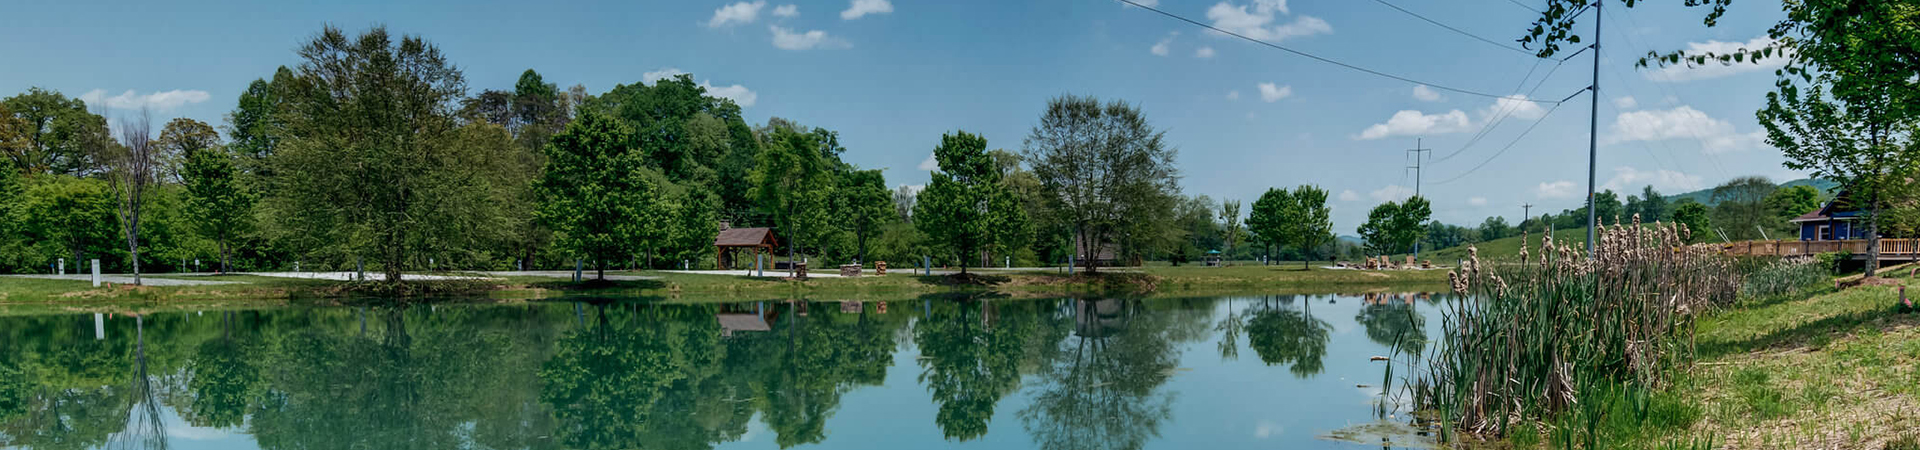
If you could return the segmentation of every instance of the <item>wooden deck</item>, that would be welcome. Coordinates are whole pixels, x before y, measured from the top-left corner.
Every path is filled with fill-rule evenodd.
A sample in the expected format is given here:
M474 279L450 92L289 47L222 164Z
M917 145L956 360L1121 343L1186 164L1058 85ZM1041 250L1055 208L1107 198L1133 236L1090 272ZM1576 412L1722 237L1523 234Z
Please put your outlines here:
M1743 256L1794 256L1833 252L1847 252L1853 254L1856 259L1866 259L1867 240L1821 241L1767 241L1757 240L1721 244L1722 253ZM1888 239L1880 239L1880 260L1920 260L1920 239Z

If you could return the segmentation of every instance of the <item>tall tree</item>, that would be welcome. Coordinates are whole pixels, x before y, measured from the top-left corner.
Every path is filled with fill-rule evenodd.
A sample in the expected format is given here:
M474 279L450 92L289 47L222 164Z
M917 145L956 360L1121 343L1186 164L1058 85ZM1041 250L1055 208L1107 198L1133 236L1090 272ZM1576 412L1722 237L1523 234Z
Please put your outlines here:
M1668 199L1650 185L1646 185L1640 194L1641 202L1638 212L1643 222L1657 222L1671 220L1671 206Z
M1673 222L1684 225L1690 233L1688 237L1688 242L1703 242L1715 235L1711 229L1712 225L1709 211L1706 206L1690 199L1684 199L1676 204L1672 216Z
M1765 199L1775 191L1776 187L1768 178L1757 176L1747 176L1733 179L1714 188L1711 194L1715 204L1712 212L1714 224L1719 226L1718 231L1725 233L1727 237L1735 240L1758 239L1764 236L1762 229L1778 228L1774 212L1766 206Z
M1394 219L1398 216L1400 206L1394 202L1385 202L1372 208L1369 212L1367 219L1356 231L1365 242L1367 252L1375 255L1395 253L1401 249L1393 235Z
M547 148L544 173L537 186L544 201L539 210L539 219L556 232L555 244L563 250L592 261L598 278L604 280L606 265L634 255L647 244L646 237L660 234L667 211L660 201L660 188L645 166L642 155L633 148L633 139L622 123L594 112L588 112L575 120L561 133L554 136Z
M1287 205L1293 203L1290 192L1284 189L1270 188L1252 204L1250 215L1247 221L1247 227L1256 242L1261 243L1263 252L1267 257L1266 264L1271 264L1273 255L1271 248L1288 243L1286 232L1285 212Z
M1500 216L1490 216L1482 223L1478 229L1481 239L1486 240L1492 240L1505 238L1515 234L1514 228L1507 223L1506 219Z
M920 194L914 211L915 225L933 241L956 255L963 275L970 261L976 261L985 253L1006 249L1024 231L1026 219L1015 196L999 183L1001 174L986 150L986 138L962 131L942 136L941 144L933 151L939 165L925 191Z
M1295 188L1288 197L1290 201L1284 204L1281 214L1286 240L1303 253L1303 269L1308 268L1309 263L1321 248L1334 240L1330 210L1327 204L1328 192L1313 185L1302 185Z
M822 236L828 224L829 196L833 180L826 162L819 156L817 136L788 127L774 127L768 135L765 147L759 152L752 178L752 196L766 213L771 216L787 240L789 265L793 262L798 247L804 243L817 243L816 237Z
M1131 245L1156 234L1151 227L1168 225L1174 197L1179 193L1179 173L1174 162L1177 151L1166 144L1163 131L1155 130L1138 107L1119 101L1103 104L1095 98L1068 95L1051 99L1044 114L1024 142L1024 153L1054 205L1060 221L1070 224L1083 252L1082 260L1089 272L1095 270L1097 256L1115 242Z
M1387 202L1377 206L1369 212L1369 218L1357 231L1366 242L1368 251L1377 254L1388 254L1408 251L1425 237L1427 232L1427 224L1431 219L1430 205L1423 197L1415 196L1399 203Z
M249 183L254 185L251 189L260 190L271 173L268 159L277 153L281 142L288 137L287 122L291 107L287 97L291 94L296 77L291 69L282 65L271 79L255 79L241 95L234 110L227 115L227 130L230 141L228 145L230 151L238 157L239 169L253 178Z
M99 258L112 250L117 230L114 201L107 184L101 180L63 176L51 176L31 183L26 190L19 210L24 218L22 225L30 239L49 243L57 248L55 254L69 256L74 267L78 268L88 254Z
M1789 187L1779 188L1765 198L1764 203L1767 208L1779 222L1789 221L1801 215L1811 212L1821 207L1821 194L1818 189L1807 185L1796 185Z
M1223 229L1223 241L1226 247L1225 252L1230 256L1244 238L1245 231L1242 221L1242 202L1238 200L1223 200L1221 206L1220 213Z
M273 205L275 224L300 238L305 252L344 264L357 256L372 256L389 282L401 282L401 271L411 263L420 263L440 240L457 239L478 224L498 218L485 215L494 195L471 170L468 154L458 147L456 102L465 92L464 76L434 45L415 35L396 39L380 26L354 37L331 25L297 50L303 60L282 98L289 112L278 117L286 120L285 134L271 156L274 181L264 200Z
M136 118L119 123L120 140L119 145L105 157L109 170L107 178L115 198L118 223L129 254L129 261L135 285L143 285L140 269L142 215L157 176L156 146L152 140L150 119L144 109Z
M84 102L76 98L69 98L58 92L34 87L23 93L0 100L0 104L12 118L15 137L11 142L0 141L0 148L19 170L25 173L48 174L91 175L101 168L96 159L111 141L105 119L99 115L89 112Z
M878 236L882 227L896 219L891 191L886 188L883 172L879 170L857 170L840 177L840 184L834 197L837 215L842 228L851 233L856 241L856 259L864 263L867 259L868 240Z
M153 141L156 170L155 175L158 182L178 184L183 182L183 165L188 154L197 151L221 146L219 133L211 126L203 122L186 118L176 118L166 124L157 139Z
M220 254L220 269L222 273L230 272L234 242L251 226L254 201L253 193L240 185L234 156L223 147L190 147L185 149L181 175L187 195L187 211L200 235L215 242Z

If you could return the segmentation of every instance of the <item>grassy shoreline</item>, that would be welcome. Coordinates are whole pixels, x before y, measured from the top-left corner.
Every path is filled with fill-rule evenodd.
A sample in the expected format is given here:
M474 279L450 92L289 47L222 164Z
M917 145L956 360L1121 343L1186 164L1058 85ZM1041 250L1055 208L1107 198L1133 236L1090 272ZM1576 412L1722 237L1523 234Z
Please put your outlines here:
M803 281L768 278L644 271L617 271L608 275L643 275L654 279L631 281L592 281L577 283L563 279L529 276L511 276L482 281L418 283L427 288L408 297L408 301L540 300L575 297L628 298L682 301L739 301L787 298L908 299L938 293L994 293L1017 297L1064 296L1135 296L1142 297L1244 293L1313 293L1399 291L1439 291L1445 289L1445 270L1365 271L1288 266L1183 267L1135 268L1069 276L1051 271L984 271L965 281L942 275L928 276L903 273L855 278L815 278ZM219 302L272 304L290 302L336 303L393 297L349 282L234 275L180 277L178 278L245 283L224 285L150 287L119 286L92 288L88 282L23 278L0 278L0 305L79 306ZM161 273L151 278L175 278Z

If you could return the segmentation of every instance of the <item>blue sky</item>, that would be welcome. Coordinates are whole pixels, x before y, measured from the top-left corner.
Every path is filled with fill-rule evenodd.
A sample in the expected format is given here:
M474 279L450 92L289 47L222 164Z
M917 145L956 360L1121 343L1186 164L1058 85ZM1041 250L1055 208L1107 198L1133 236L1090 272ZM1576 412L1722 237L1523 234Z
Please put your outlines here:
M328 23L356 32L377 24L432 40L465 71L471 90L509 88L520 72L531 67L562 87L582 83L592 94L663 73L684 72L741 102L750 123L780 117L840 131L851 163L883 169L893 185L919 185L929 178L923 166L942 133L964 130L985 135L990 146L1016 150L1050 97L1068 93L1126 100L1140 106L1178 149L1186 193L1251 201L1268 187L1316 184L1332 192L1336 232L1351 235L1373 205L1410 194L1415 184L1406 151L1417 139L1433 150L1420 187L1442 222L1474 224L1493 214L1517 221L1526 202L1538 213L1576 207L1585 193L1588 102L1583 93L1516 138L1552 105L1499 101L1372 76L1234 39L1109 0L983 1L835 0L560 2L493 1L435 2L342 1L273 5L252 1L214 0L194 2L13 2L0 10L0 96L43 86L127 113L143 104L153 108L157 121L184 116L220 125L248 82L298 61L293 49ZM1668 194L1708 187L1735 176L1757 174L1783 181L1804 176L1781 167L1780 152L1765 145L1753 114L1773 85L1772 65L1666 70L1634 69L1633 60L1650 49L1733 48L1752 43L1781 15L1776 1L1739 2L1714 29L1700 25L1702 11L1659 0L1630 9L1608 2L1602 60L1598 180L1605 187L1655 186ZM1532 91L1535 99L1557 100L1585 87L1593 69L1586 55L1558 65L1448 31L1369 0L1138 0L1176 14L1337 60L1438 85L1503 94ZM1385 0L1395 5L1504 44L1520 36L1535 13L1506 0ZM1465 145L1495 117L1506 117L1471 146Z

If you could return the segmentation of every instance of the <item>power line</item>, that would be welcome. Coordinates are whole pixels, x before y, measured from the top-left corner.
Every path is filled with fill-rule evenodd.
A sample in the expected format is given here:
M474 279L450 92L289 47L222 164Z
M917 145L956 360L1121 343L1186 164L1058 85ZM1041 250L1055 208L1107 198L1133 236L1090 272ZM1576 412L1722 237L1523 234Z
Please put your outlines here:
M1505 0L1510 3L1533 12L1538 13L1544 14L1545 12L1522 3L1517 0Z
M1130 0L1114 0L1122 3L1133 6L1200 27L1261 45L1318 61L1377 76L1414 84L1422 84L1434 88L1457 93L1492 98L1502 98L1502 95L1457 88L1386 73L1342 62L1239 34ZM1519 100L1545 104L1552 102L1527 99Z
M1373 0L1376 2L1393 9L1427 22L1434 25L1497 47L1521 53L1536 58L1540 58L1536 52L1523 49L1519 47L1501 43L1440 22L1383 0Z
M1514 112L1518 109L1519 104L1513 103L1496 111L1469 140L1454 151L1433 162L1443 162L1466 151L1482 139ZM1566 60L1562 60L1554 66L1536 82L1534 87L1526 93L1526 97L1531 98L1557 70ZM1519 90L1525 85L1533 70L1537 70L1539 63L1545 60L1539 60L1515 88L1515 95L1519 95Z
M1513 147L1562 105L1567 100L1587 90L1582 89L1566 97L1559 103L1555 103L1554 107L1550 108L1511 141L1494 154L1474 167L1452 178L1434 183L1438 185L1445 184L1465 178L1498 158Z

